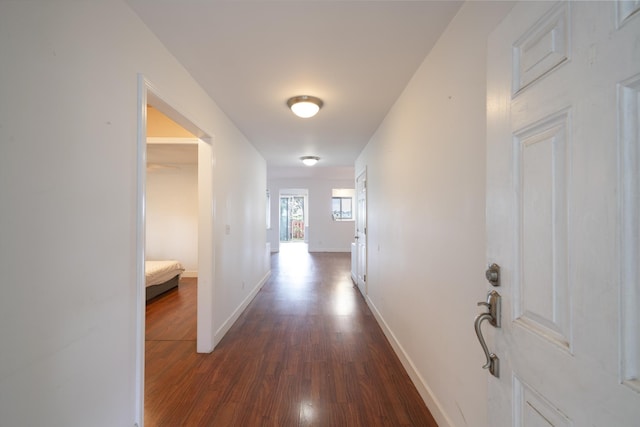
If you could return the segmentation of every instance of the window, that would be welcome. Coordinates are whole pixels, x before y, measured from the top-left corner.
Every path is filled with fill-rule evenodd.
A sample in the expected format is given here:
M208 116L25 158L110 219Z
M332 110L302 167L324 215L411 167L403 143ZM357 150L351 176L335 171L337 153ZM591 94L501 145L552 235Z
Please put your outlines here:
M354 220L353 210L353 206L355 194L355 189L332 189L332 216L335 221L345 221Z
M349 197L333 197L332 202L333 216L335 220L353 219L352 210L352 199Z

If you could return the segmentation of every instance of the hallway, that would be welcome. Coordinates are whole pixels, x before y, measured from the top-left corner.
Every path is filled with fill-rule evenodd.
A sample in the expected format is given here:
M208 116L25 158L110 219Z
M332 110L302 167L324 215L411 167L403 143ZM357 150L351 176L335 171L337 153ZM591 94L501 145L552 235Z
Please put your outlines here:
M212 354L195 354L195 284L186 282L180 289L150 303L147 308L145 423L146 427L163 426L413 426L428 427L436 424L391 348L363 299L351 281L349 253L308 253L283 244L280 252L272 255L272 276Z

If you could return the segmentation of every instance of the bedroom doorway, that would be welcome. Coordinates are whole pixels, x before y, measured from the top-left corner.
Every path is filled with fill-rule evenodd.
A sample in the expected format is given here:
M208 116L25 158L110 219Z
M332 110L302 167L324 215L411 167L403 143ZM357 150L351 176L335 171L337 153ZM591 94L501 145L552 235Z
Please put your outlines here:
M212 318L213 314L214 242L214 210L213 155L212 138L163 99L154 88L143 76L139 76L138 92L137 183L136 244L136 293L137 297L136 314L136 410L138 419L144 420L144 394L146 366L146 307L147 296L145 272L145 261L147 257L147 220L151 218L147 199L151 184L156 187L163 184L148 181L147 169L163 170L166 174L180 176L181 180L193 183L197 187L188 190L191 194L190 201L163 198L162 204L183 203L195 211L188 214L189 219L175 221L172 226L165 225L166 235L155 239L164 241L165 247L170 248L172 243L184 245L188 240L184 275L193 277L192 282L198 280L194 290L196 302L194 306L196 351L200 353L210 352L213 348ZM175 126L175 135L168 134L163 136L155 134L148 139L149 120L156 120L159 113ZM162 250L156 247L153 258L161 257ZM147 157L155 159L148 165ZM167 156L179 156L172 161ZM177 174L178 169L187 172ZM166 210L159 216L166 216ZM190 233L191 237L187 239L185 235Z

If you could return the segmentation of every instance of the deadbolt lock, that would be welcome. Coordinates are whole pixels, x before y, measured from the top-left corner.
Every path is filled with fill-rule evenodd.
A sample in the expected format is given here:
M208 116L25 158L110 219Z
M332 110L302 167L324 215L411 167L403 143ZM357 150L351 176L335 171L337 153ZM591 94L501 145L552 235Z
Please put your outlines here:
M500 286L500 266L494 263L488 267L488 268L485 273L486 279L488 280L491 285L495 287Z

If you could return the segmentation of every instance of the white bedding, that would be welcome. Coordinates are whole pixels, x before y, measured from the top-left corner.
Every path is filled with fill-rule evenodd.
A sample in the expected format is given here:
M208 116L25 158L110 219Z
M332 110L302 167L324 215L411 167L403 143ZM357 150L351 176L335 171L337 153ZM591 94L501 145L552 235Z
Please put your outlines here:
M145 265L146 287L147 287L163 283L177 275L182 273L185 270L181 263L175 260L164 260L162 261L145 261Z

